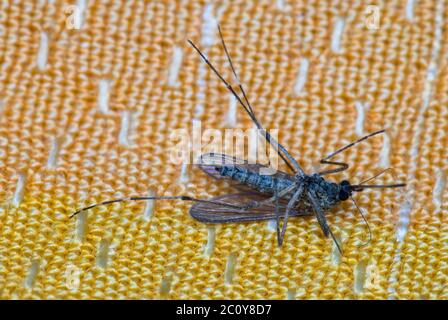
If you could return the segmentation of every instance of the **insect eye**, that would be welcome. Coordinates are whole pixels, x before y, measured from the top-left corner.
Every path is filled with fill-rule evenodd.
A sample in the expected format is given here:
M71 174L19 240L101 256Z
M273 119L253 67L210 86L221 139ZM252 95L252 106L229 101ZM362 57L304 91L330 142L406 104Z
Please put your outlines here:
M342 189L339 192L339 200L343 201L348 199L349 197L349 193Z
M349 181L345 180L341 181L340 185L343 186L345 186L350 185Z

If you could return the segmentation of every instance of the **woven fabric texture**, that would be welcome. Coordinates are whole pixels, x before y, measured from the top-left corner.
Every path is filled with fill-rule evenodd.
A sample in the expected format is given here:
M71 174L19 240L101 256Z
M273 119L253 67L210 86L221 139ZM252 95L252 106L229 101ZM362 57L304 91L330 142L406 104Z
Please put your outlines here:
M310 0L166 1L117 0L113 1L0 1L0 297L4 299L161 299L448 299L448 230L446 178L448 171L448 2L439 0L331 1ZM268 222L206 226L188 216L189 203L158 201L152 209L150 203L123 203L97 208L69 220L69 215L79 207L123 196L158 194L183 194L206 198L230 192L229 186L214 181L195 168L170 163L171 133L173 129L191 129L193 120L201 121L202 129L249 128L253 125L239 108L236 115L228 92L185 41L190 38L212 59L227 78L232 78L215 27L219 21L229 50L255 111L267 129L279 128L279 139L309 173L322 157L369 132L385 128L388 134L373 138L337 156L351 165L348 171L328 177L335 182L347 178L356 183L388 167L395 168L381 177L378 182L407 182L406 189L367 190L354 196L365 211L372 230L372 242L362 247L368 237L367 229L353 204L347 201L327 215L329 224L342 242L344 254L340 256L331 240L324 237L315 218L290 219L283 247L278 248L274 229Z

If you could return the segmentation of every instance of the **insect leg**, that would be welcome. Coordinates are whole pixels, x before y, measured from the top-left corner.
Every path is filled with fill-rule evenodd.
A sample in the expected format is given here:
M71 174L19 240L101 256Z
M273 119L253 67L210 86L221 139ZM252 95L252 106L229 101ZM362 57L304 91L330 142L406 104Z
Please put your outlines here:
M328 158L329 159L340 153L353 146L371 137L385 132L385 130L384 129L372 133L365 136L351 143L336 151L332 153L326 157L320 160L321 165L322 164L330 164L340 166L340 168L332 169L319 172L319 175L323 176L324 175L331 174L343 171L347 169L348 169L349 165L347 163L339 162L328 161Z
M274 196L269 198L262 201L253 201L248 203L245 207L246 210L253 209L257 208L263 205L274 202L277 199L282 197L286 195L296 188L296 184L294 184L290 186L284 189L283 189L279 192L274 188L275 191ZM275 193L276 192L277 192L277 196Z
M350 195L351 200L352 200L367 226L369 234L369 240L365 243L360 246L364 246L370 243L372 239L372 232L369 224L361 209L358 205L354 198L351 196Z
M241 92L249 110L256 119L254 112L250 103L248 99L242 84L240 81L235 69L231 58L224 40L221 29L219 23L218 25L218 29L221 40L222 45L224 49L226 56L232 71L235 79L237 82ZM257 118L255 123L259 123Z
M108 205L114 203L124 202L129 201L137 201L160 200L177 200L197 202L226 206L227 207L241 210L245 210L244 207L218 201L199 199L187 196L149 196L145 197L129 197L111 200L105 201L82 208L74 212L69 218L71 218L80 213L84 211L89 210L96 207Z
M331 174L344 171L347 169L348 169L349 165L347 163L339 162L335 162L331 161L321 160L320 163L323 164L328 164L340 166L340 168L331 169L319 172L317 173L321 176L328 175L326 174Z
M325 215L323 211L315 197L308 191L308 193L307 191L308 197L311 202L317 219L325 236L331 235L331 236L337 247L342 256L342 251L339 243L328 225Z
M243 86L237 74L235 69L231 58L229 53L219 24L217 25L218 29L224 51L235 79L246 103L249 110L252 114L253 118L253 121L256 125L258 129L262 128L261 124L260 123L256 117L252 107L249 101ZM281 153L277 153L282 157L283 160L291 170L295 172L295 169ZM268 142L269 143L272 139L270 135L265 134L265 138ZM266 151L266 156L267 154L267 149Z
M287 205L284 217L282 229L280 236L279 235L278 242L279 246L282 246L283 241L289 217L290 212L295 205L297 201L300 197L302 195L303 189L303 185L299 185L297 191L295 191L295 192L290 200Z
M279 198L277 188L275 188L274 195L276 197L275 200L275 208L276 226L276 230L278 245L280 246L281 241L280 240L280 233L281 235L280 228L280 222L279 203Z
M375 179L383 174L388 171L393 170L393 168L387 168L385 169L384 169L372 177L362 181L359 183L358 184L362 185L370 181ZM391 174L398 180L397 176L393 173Z
M225 85L227 88L237 100L254 123L267 141L271 144L280 156L292 171L297 172L302 176L304 175L304 171L297 162L282 145L275 140L261 125L253 112L252 108L244 103L240 97L236 92L232 86L228 83L207 58L196 46L191 40L188 40L189 44L195 49L203 60L215 74Z

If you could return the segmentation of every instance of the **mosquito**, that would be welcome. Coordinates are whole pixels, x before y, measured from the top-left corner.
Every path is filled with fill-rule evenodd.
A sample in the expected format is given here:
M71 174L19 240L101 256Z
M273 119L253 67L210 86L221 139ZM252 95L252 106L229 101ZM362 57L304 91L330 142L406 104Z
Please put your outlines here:
M73 213L70 218L84 211L97 207L125 201L178 200L194 202L189 211L191 217L201 222L213 224L228 223L249 222L276 219L277 245L282 246L288 222L290 217L307 216L315 216L325 237L331 236L341 254L341 246L329 226L326 218L325 213L347 199L351 199L369 228L371 238L370 228L361 210L353 197L353 193L375 188L397 188L406 187L404 183L384 185L366 184L389 169L384 170L378 174L358 184L351 184L347 179L337 183L325 180L325 176L345 171L350 167L347 163L330 160L337 155L371 137L384 133L386 130L380 130L367 135L349 144L321 159L320 163L324 165L331 165L336 167L308 175L283 145L279 143L265 130L256 116L237 74L222 34L219 24L218 29L221 43L234 78L238 85L237 90L227 81L196 45L190 39L188 42L206 64L226 87L255 125L259 134L270 144L292 173L276 170L274 174L264 175L260 172L269 172L270 167L257 163L253 163L227 155L218 153L209 153L201 155L198 164L199 168L213 178L228 180L239 192L207 199L199 199L188 196L143 196L129 197L105 201L82 208Z

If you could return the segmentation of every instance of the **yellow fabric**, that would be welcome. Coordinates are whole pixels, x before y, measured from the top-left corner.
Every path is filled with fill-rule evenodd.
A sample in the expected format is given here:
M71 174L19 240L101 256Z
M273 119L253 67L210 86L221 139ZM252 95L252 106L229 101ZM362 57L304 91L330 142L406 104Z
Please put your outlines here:
M0 215L0 298L80 299L150 298L184 299L223 298L248 299L443 299L448 297L448 241L447 194L444 182L448 168L448 29L448 2L427 0L349 1L286 0L238 1L99 1L61 1L0 1L0 185L2 204ZM290 219L283 248L277 246L275 233L266 222L222 225L213 229L192 219L188 213L189 203L159 202L150 219L145 219L145 203L124 203L98 208L71 220L68 215L81 206L126 195L185 194L205 198L231 191L190 166L185 170L169 161L170 129L191 128L193 119L201 120L203 128L225 129L230 95L185 41L190 38L207 53L227 78L231 77L215 27L219 20L236 67L258 116L267 128L280 128L280 140L309 172L321 157L358 138L360 133L388 128L387 138L375 137L337 157L351 165L349 171L328 177L335 182L347 178L356 183L379 172L385 165L395 168L377 182L407 181L407 190L368 190L355 196L371 224L373 239L367 246L359 246L368 239L366 227L353 205L348 201L328 214L329 224L342 241L344 256L339 260L331 240L324 237L315 219ZM237 128L249 128L251 124L246 115L238 109ZM406 211L410 218L403 241L397 241L397 228L406 223ZM73 11L80 11L85 19L79 29L73 27ZM297 79L302 63L306 78L301 89ZM178 74L173 66L173 56L181 57ZM214 247L206 251L207 240L215 235ZM99 92L109 92L109 101L98 99ZM343 32L338 42L337 28Z

